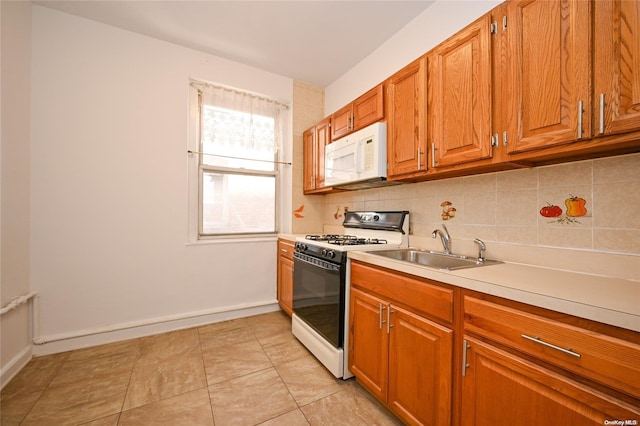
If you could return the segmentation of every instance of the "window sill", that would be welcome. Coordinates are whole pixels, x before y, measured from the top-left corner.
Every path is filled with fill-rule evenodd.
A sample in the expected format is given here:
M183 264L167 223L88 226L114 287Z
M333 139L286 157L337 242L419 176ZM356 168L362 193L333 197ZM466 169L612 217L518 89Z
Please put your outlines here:
M202 239L194 241L189 241L184 245L189 246L213 245L224 244L239 244L248 243L253 244L257 242L277 242L278 234L270 234L268 235L255 236L235 237L217 237Z

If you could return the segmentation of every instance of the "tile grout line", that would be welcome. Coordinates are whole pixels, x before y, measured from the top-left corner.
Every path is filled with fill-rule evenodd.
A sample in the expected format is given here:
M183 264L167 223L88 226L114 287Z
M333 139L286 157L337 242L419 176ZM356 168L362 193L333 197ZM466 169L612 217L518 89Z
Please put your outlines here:
M198 343L202 364L203 371L206 385L207 393L209 401L209 406L212 418L213 424L215 426L215 416L212 402L211 401L211 393L209 389L210 385L207 377L206 368L204 361L204 355L202 347L202 342L201 335L200 331L201 327L197 327L196 329L198 337Z

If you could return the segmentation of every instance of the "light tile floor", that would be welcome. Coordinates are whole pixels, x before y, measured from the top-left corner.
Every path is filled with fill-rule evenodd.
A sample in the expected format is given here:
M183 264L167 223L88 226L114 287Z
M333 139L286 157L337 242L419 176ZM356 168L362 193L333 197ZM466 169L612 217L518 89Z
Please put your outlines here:
M0 425L83 425L104 426L127 425L331 425L398 425L402 424L353 380L343 381L335 378L290 334L291 321L283 312L275 312L266 314L69 352L35 358L3 389L0 398Z

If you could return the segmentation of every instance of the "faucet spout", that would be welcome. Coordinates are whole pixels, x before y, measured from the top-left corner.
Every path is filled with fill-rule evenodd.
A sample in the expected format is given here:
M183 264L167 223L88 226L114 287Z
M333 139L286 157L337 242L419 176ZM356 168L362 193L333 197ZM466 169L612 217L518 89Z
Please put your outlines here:
M442 225L443 230L444 228L444 233L443 231L439 229L435 229L432 233L432 238L437 238L435 237L439 235L441 239L443 245L444 253L446 254L450 254L451 252L451 239L447 228L443 223Z
M485 262L484 253L486 249L486 244L481 240L477 238L475 240L474 238L474 243L478 244L479 248L478 262Z

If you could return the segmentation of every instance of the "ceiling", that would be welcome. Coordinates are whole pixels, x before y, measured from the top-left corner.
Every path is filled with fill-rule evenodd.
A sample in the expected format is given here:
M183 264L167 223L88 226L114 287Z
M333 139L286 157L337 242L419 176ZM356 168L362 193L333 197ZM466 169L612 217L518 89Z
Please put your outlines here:
M64 1L44 0L33 3L65 12L225 58L325 88L368 55L430 5L432 1L415 0L411 1L392 0L380 1L309 1L303 0L281 1L202 1L80 0Z

